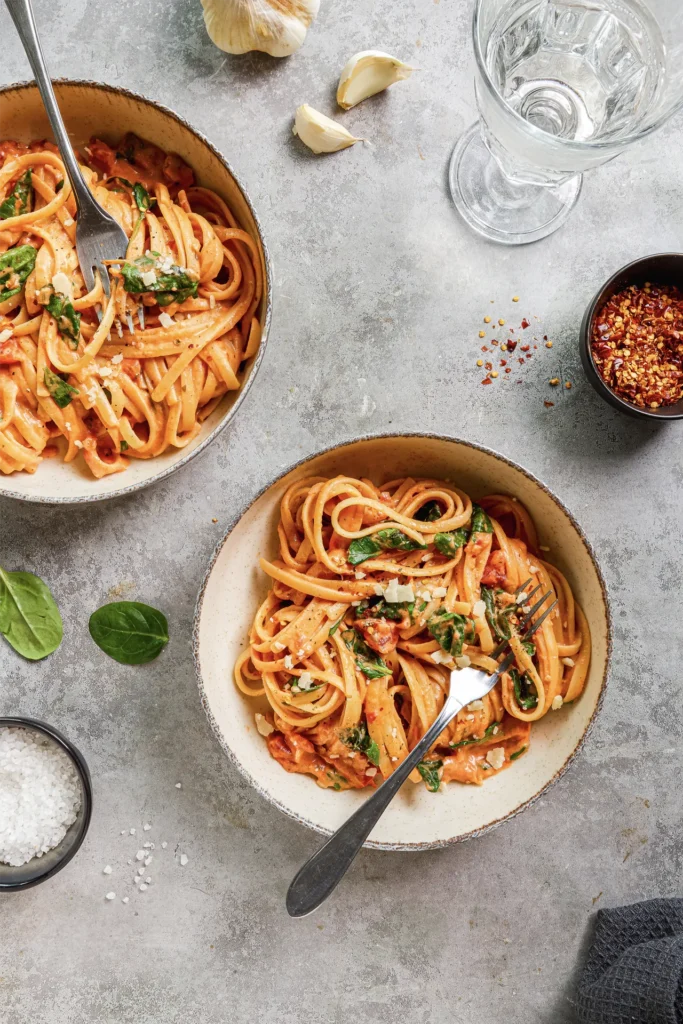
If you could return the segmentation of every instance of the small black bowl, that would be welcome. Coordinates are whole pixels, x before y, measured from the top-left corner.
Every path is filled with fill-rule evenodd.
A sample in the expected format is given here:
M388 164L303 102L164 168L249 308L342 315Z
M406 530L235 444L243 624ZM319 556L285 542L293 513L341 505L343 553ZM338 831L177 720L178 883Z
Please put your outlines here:
M580 355L584 370L589 381L600 396L616 409L635 418L667 420L683 418L683 399L673 404L655 409L641 408L620 397L605 383L594 363L591 346L591 338L594 321L604 304L614 294L631 285L643 285L648 281L654 284L676 285L683 290L683 254L670 253L653 255L636 260L617 271L598 292L589 305L583 317L580 334Z
M82 842L89 826L92 809L92 791L90 775L87 765L80 751L57 730L41 721L22 717L0 717L0 727L19 727L41 733L51 739L65 751L74 765L81 782L81 804L76 818L57 847L39 857L35 857L24 865L14 866L0 862L0 893L29 888L51 877L64 867L76 853Z

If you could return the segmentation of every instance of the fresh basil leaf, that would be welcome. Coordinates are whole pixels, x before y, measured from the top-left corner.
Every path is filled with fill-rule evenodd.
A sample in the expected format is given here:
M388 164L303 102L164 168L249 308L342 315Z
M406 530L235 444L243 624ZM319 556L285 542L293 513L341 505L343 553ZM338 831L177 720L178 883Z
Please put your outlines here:
M53 317L56 321L60 335L68 340L71 347L76 351L80 340L80 330L81 314L75 310L73 305L66 295L53 291L44 307Z
M156 201L149 193L142 184L136 183L133 187L133 194L137 207L142 214L146 213L150 208L152 204Z
M392 675L391 671L381 658L371 650L354 628L342 632L342 637L348 649L354 653L356 667L369 679Z
M0 219L7 219L28 212L31 208L33 195L32 178L32 173L29 168L17 181L9 194L0 205Z
M513 683L515 698L519 707L524 710L532 710L538 705L538 697L535 686L533 682L526 673L521 676L516 668L510 668L509 673Z
M527 749L527 747L523 746L513 753L509 754L509 761L513 761L520 757Z
M478 504L473 504L472 510L471 533L493 533L493 527L490 519L482 508Z
M485 731L481 738L470 737L462 740L456 743L450 743L449 746L453 749L463 747L468 745L480 743L491 737L499 724L498 722L493 722Z
M30 660L39 660L50 654L60 645L63 634L63 626L60 612L46 584L36 575L23 571L7 572L0 567L0 632L20 655Z
M44 375L44 381L46 388L57 405L62 409L67 407L72 401L74 396L79 394L78 390L69 384L61 377L45 366Z
M443 760L423 760L418 763L417 769L425 782L429 791L436 792L439 790L441 781L438 773L443 765Z
M38 250L27 244L10 249L0 256L0 302L12 297L20 293L27 278L34 268Z
M123 664L143 664L155 659L169 640L167 619L161 612L143 603L126 601L107 603L92 614L89 621L89 630L92 638L103 651L115 660Z
M428 522L432 522L437 520L442 517L442 510L438 502L434 500L430 500L417 511L413 517L419 521Z
M347 560L352 565L357 565L379 553L381 549L379 544L375 542L371 536L366 536L352 540L347 553Z
M445 556L449 558L453 558L459 549L467 543L468 537L467 531L463 528L447 533L437 533L434 538L434 543L438 551Z
M155 262L148 257L144 256L135 260L134 264L124 262L122 272L125 291L134 294L149 292L155 295L159 306L164 306L174 302L180 303L191 297L196 297L198 290L198 280L191 278L181 267L173 266L169 272L157 273L157 280L151 285L145 285L140 273L157 267Z
M461 655L464 643L473 643L476 636L474 625L472 621L456 613L448 612L445 608L441 608L428 619L427 626L429 631L433 638L437 640L441 648L456 658Z

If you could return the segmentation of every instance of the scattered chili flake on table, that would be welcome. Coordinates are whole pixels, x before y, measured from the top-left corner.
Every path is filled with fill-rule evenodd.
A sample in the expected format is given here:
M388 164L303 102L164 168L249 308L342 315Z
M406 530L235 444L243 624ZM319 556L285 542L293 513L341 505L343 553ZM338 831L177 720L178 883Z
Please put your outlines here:
M634 285L613 295L604 305L594 320L591 339L591 349L596 366L603 380L616 394L640 407L654 409L677 402L683 397L683 292L675 286L658 285L647 282L643 287Z

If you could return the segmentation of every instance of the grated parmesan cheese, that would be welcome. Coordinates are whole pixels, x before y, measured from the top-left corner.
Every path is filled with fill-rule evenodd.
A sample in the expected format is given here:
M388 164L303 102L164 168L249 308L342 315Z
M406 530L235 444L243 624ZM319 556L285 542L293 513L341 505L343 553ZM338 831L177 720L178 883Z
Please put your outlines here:
M505 761L505 751L503 747L500 747L489 750L486 756L486 760L490 766L496 770L499 770L503 765Z
M256 713L255 716L256 727L259 734L265 737L269 736L274 730L273 726L261 713Z

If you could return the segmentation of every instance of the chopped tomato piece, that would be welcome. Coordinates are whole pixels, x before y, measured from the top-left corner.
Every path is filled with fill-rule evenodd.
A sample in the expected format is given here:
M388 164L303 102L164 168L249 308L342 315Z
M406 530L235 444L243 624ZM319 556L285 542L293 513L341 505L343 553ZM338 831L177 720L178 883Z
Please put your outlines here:
M7 160L23 155L28 151L26 146L22 143L17 142L13 140L8 140L6 141L0 142L0 164L3 164Z
M504 587L507 579L507 565L505 555L502 550L496 550L490 555L481 579L481 584L488 587Z
M15 338L11 338L0 344L0 365L8 365L16 362L21 361L23 354Z
M381 654L387 654L396 649L401 623L383 618L366 618L357 620L356 626L363 634L366 642L369 647Z
M187 163L184 162L177 154L169 153L165 158L162 171L165 180L170 184L182 189L186 189L192 186L195 181L194 173Z

